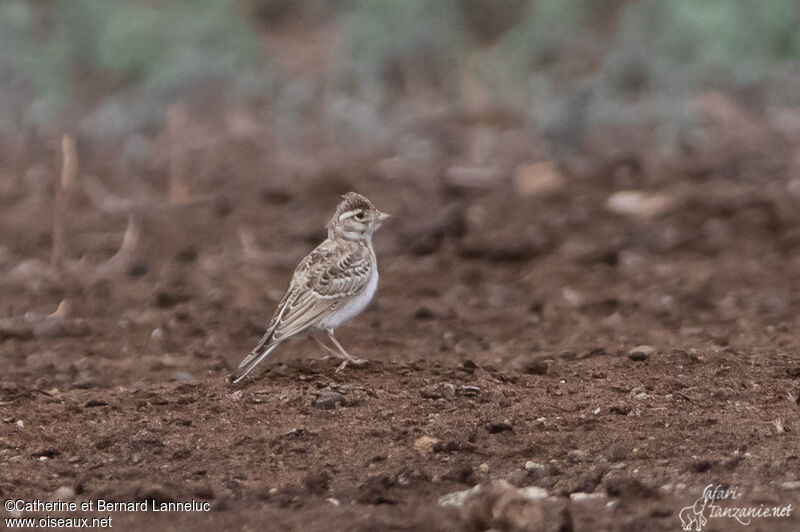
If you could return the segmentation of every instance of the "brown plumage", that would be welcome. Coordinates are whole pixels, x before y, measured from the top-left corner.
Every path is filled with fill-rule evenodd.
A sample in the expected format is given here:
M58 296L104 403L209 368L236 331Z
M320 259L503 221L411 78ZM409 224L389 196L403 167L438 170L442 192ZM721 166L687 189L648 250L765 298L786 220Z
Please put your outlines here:
M325 331L337 350L331 349L312 335L327 351L344 360L337 370L343 369L348 362L358 363L363 362L349 355L333 336L334 329L343 322L361 312L374 294L378 280L377 263L371 240L372 234L389 215L377 210L367 198L353 191L344 196L327 225L328 238L304 258L295 270L287 292L281 300L260 342L240 363L232 382L237 383L282 342L303 332Z

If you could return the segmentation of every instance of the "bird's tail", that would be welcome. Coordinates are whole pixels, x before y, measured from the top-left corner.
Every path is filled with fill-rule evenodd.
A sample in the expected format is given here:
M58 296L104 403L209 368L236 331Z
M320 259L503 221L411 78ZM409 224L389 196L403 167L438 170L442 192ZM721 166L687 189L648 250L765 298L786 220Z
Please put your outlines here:
M235 376L232 376L232 383L235 384L239 382L276 348L279 342L269 344L262 343L250 352L242 361L239 365Z

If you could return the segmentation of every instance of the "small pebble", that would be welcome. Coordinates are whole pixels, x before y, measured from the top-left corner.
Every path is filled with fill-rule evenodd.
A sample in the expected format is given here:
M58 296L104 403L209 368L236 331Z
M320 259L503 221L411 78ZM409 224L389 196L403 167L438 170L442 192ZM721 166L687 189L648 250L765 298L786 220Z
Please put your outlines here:
M604 494L600 493L575 492L570 494L570 500L574 502L581 502L591 500L595 500L604 499Z
M413 445L414 450L423 455L429 454L433 451L434 447L441 440L428 436L422 436L415 441Z
M176 372L173 376L176 380L187 383L192 384L196 382L194 377L190 373L186 372Z
M483 490L480 484L473 487L473 488L461 491L455 492L442 496L438 500L438 504L441 506L445 506L462 507L467 500Z
M532 461L527 461L524 466L526 471L543 470L547 468L543 464Z
M59 487L53 494L52 497L53 500L69 500L75 496L75 492L73 488L66 486Z
M658 352L655 347L647 345L641 345L634 348L629 351L628 356L631 360L638 361L644 361L653 356Z
M519 492L525 499L532 500L542 499L547 498L549 494L547 490L543 488L535 486L527 486L529 487L520 488Z

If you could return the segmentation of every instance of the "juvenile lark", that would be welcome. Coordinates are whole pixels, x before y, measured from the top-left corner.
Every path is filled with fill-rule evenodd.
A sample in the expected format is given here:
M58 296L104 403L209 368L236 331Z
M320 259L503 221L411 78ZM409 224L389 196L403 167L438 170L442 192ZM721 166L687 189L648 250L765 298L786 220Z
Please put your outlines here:
M343 359L336 372L343 370L348 362L359 364L367 362L351 356L335 338L334 331L337 326L360 313L368 304L376 291L378 280L377 262L371 239L373 233L389 215L376 209L367 198L352 191L345 195L327 225L328 238L302 260L296 268L288 289L278 306L265 334L255 348L241 361L232 383L239 382L280 344L289 338L305 332L335 357ZM324 331L336 349L329 347L314 335L320 331Z

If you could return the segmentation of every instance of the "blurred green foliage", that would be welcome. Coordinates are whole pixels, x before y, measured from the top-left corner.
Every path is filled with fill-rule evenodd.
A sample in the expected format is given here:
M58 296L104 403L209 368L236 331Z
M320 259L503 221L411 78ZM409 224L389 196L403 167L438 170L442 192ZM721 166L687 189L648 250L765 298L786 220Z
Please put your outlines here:
M0 0L0 94L6 101L27 102L22 116L15 117L25 123L45 123L56 118L70 100L70 91L77 78L86 74L110 77L114 84L125 84L163 93L181 89L202 80L224 78L254 67L255 37L250 23L238 10L233 0L162 0L158 2L144 2L121 0L52 0L48 2L32 2L24 0ZM9 109L3 105L5 114L8 120Z
M465 79L477 80L494 103L520 110L550 133L553 139L575 147L588 123L656 123L657 133L671 143L692 128L692 117L683 102L698 90L736 91L779 104L800 104L800 3L795 0L505 0L501 2L482 0L405 1L351 0L343 8L350 45L351 71L358 87L380 87L388 62L424 62L443 79L436 80L451 102L459 102ZM514 21L503 31L496 31L503 18Z
M427 79L450 101L456 101L464 79L479 79L493 99L529 112L533 101L558 104L601 100L623 102L650 97L654 113L665 99L683 97L692 91L711 88L725 90L758 87L783 100L800 103L797 66L800 55L800 3L795 0L502 0L158 0L0 0L0 119L13 117L18 122L40 124L53 120L76 100L75 82L94 75L115 92L135 88L164 102L190 86L210 79L247 80L256 91L265 86L255 81L265 75L266 65L258 60L256 26L275 27L297 12L314 13L326 23L340 24L348 40L347 57L336 72L326 73L326 91L341 91L376 106L387 100L377 95L408 73ZM615 110L593 114L620 116Z
M800 3L795 0L643 0L627 2L588 0L532 0L518 9L518 23L489 48L495 65L494 76L505 67L521 78L539 74L584 44L586 54L599 56L603 78L618 91L647 87L652 90L680 85L690 88L709 85L737 85L766 82L785 62L800 59ZM348 3L352 52L363 71L378 75L376 68L387 58L421 50L445 60L453 59L456 51L469 49L472 41L462 13L478 0L408 1L353 0ZM501 9L506 2L494 2L494 9ZM597 27L603 35L598 42Z
M407 0L396 2L365 0L352 0L348 6L350 11L347 28L350 41L350 59L358 75L366 77L376 76L387 62L417 54L429 54L437 60L453 60L460 38L457 4L456 0L440 0L434 3L427 0Z
M751 0L669 0L645 0L628 5L622 12L617 39L609 52L607 66L619 75L614 80L625 86L625 61L633 61L646 77L649 89L685 87L694 88L711 85L723 88L766 82L788 61L796 61L800 56L800 3L789 0L771 0L767 2L755 2Z

